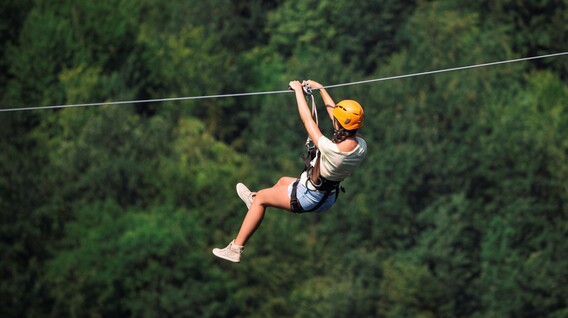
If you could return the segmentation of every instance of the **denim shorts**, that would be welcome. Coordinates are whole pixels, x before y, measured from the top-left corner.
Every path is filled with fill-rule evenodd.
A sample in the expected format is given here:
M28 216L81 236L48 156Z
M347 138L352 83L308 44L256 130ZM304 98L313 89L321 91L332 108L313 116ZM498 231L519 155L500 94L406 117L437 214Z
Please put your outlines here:
M296 193L298 201L304 210L309 210L316 206L324 196L326 194L323 192L313 191L308 189L305 185L299 182L297 186L297 190ZM322 212L329 209L334 204L336 199L337 193L331 193L324 203L316 210L311 212ZM288 194L290 198L293 187L293 181L288 188Z

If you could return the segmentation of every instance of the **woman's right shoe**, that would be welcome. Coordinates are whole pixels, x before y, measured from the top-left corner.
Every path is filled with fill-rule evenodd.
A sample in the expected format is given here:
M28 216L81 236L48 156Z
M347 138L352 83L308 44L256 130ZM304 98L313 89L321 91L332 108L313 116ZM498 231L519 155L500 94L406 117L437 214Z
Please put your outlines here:
M231 241L227 247L222 249L216 248L212 250L213 254L218 257L235 263L239 263L242 254L244 249L244 246L239 246L235 244L233 239L233 241Z
M243 183L239 183L236 185L236 189L237 193L241 199L246 205L248 210L250 207L251 206L254 199L254 195Z

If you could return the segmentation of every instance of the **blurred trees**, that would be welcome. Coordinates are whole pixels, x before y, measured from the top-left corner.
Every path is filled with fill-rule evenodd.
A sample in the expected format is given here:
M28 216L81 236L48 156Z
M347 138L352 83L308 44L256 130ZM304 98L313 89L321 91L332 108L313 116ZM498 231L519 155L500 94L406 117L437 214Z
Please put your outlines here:
M77 220L66 227L67 237L61 242L66 248L47 264L46 283L52 287L53 305L52 316L114 316L129 315L146 317L167 316L198 316L205 317L229 315L231 308L220 301L233 289L231 284L210 284L211 281L229 279L229 274L218 268L212 268L213 259L201 251L207 248L206 228L197 211L173 210L169 207L156 207L141 211L126 211L108 201L103 203L85 206L77 211Z
M212 258L210 248L226 244L237 231L246 209L234 193L234 183L241 181L255 189L273 184L280 175L297 175L301 168L300 154L306 135L298 119L292 95L281 95L22 112L0 113L0 218L1 253L0 314L9 317L23 316L310 317L484 317L491 316L562 317L568 313L567 265L568 139L566 57L332 89L335 100L355 98L366 108L366 127L361 131L369 143L370 154L363 167L344 183L346 190L332 210L322 215L292 215L269 210L264 223L247 248L243 263L236 266ZM44 105L172 97L284 89L290 80L308 78L331 84L566 51L566 1L487 2L449 1L366 1L229 1L190 2L145 0L141 1L37 1L9 1L1 7L0 100L3 108ZM323 115L322 131L332 130Z

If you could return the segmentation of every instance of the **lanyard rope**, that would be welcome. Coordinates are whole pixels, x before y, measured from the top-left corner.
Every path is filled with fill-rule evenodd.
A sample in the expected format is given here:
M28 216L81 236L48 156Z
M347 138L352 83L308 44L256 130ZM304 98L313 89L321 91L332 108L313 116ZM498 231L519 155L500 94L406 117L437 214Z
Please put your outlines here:
M304 161L305 166L304 170L309 170L311 166L311 162L317 155L317 149L313 141L309 135L308 136L305 143L306 153L301 157ZM306 98L306 102L311 106L311 114L314 119L315 123L319 126L318 115L315 100L312 89L309 84L303 85L304 97Z
M308 104L311 105L311 111L312 117L314 118L315 124L319 126L318 116L315 99L313 93L313 91L309 84L304 84L303 87L304 95ZM305 144L308 149L309 150L312 146L313 142L311 138L308 136Z

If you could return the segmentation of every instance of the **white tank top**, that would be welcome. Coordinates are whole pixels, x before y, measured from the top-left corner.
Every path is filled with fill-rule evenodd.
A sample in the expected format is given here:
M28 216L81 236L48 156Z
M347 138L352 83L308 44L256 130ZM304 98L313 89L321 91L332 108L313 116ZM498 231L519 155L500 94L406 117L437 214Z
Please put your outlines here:
M321 159L320 164L320 175L330 181L341 181L352 174L355 169L361 164L367 153L367 145L364 139L356 137L358 144L352 152L341 152L336 144L332 142L329 138L322 136L318 142L318 148L320 152ZM300 178L300 182L306 185L310 188L311 183L307 182L308 175L304 172ZM311 162L312 167L315 163L317 157Z

